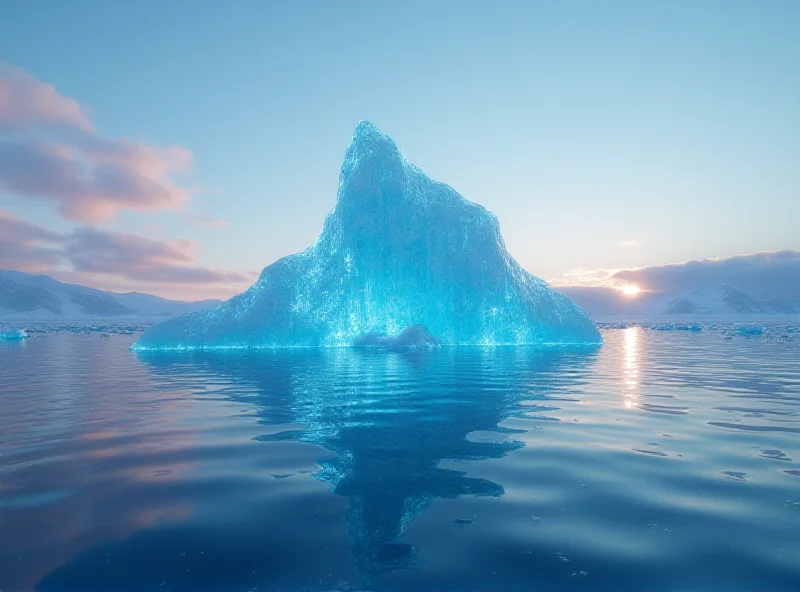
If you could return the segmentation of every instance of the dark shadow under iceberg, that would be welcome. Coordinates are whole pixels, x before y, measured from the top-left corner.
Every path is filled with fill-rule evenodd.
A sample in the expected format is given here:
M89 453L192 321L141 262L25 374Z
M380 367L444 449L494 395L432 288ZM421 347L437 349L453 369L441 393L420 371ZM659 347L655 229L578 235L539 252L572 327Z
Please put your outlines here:
M369 333L356 338L353 343L353 347L373 347L389 349L426 348L436 348L441 346L441 340L434 336L422 325L415 325L406 328L397 335L390 336L382 335L376 332Z

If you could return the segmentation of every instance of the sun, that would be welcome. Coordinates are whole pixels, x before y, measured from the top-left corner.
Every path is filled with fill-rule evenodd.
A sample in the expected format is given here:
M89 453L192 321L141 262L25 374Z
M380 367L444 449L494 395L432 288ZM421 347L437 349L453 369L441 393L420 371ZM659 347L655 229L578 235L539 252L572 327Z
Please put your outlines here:
M623 286L622 291L625 296L633 297L638 295L642 291L638 286L631 284Z

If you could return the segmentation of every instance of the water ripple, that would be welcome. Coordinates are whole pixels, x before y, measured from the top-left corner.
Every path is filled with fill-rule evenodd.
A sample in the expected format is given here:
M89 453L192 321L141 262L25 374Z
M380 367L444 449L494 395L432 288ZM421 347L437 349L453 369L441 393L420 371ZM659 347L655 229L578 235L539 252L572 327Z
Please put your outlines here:
M595 352L537 352L528 348L469 348L405 354L346 350L137 356L128 351L132 335L51 334L20 345L0 348L0 591L258 590L796 590L800 577L800 472L793 463L800 457L800 341L770 338L784 329L770 327L760 338L737 337L724 328L674 332L631 327L604 331L605 347Z

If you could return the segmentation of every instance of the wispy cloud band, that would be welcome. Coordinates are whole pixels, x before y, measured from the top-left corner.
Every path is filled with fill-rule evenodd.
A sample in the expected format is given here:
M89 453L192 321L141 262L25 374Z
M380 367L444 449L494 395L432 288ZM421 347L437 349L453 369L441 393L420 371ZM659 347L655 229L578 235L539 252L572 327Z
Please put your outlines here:
M54 87L38 80L16 67L0 62L0 192L54 202L61 216L72 221L95 222L110 219L117 211L125 209L155 211L175 208L186 202L193 189L176 183L174 175L187 171L192 165L192 151L176 146L151 146L125 138L111 139L98 135L78 101L59 94Z
M246 288L257 277L256 273L229 272L198 266L194 254L196 246L192 241L184 239L172 241L154 239L130 233L104 231L87 227L81 227L63 235L23 220L0 209L0 268L32 272L54 273L63 271L114 276L149 286L160 284L170 285L189 284L200 286L227 286L234 290Z

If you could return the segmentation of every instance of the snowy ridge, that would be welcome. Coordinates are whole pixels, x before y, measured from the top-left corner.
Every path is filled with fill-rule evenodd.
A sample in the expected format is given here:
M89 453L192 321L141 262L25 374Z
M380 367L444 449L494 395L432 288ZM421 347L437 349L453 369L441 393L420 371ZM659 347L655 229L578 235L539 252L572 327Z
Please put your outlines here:
M64 283L44 275L34 275L16 271L0 270L0 321L29 321L33 322L95 320L131 320L167 318L220 304L218 300L208 300L196 302L175 301L144 293L114 293L78 285Z

